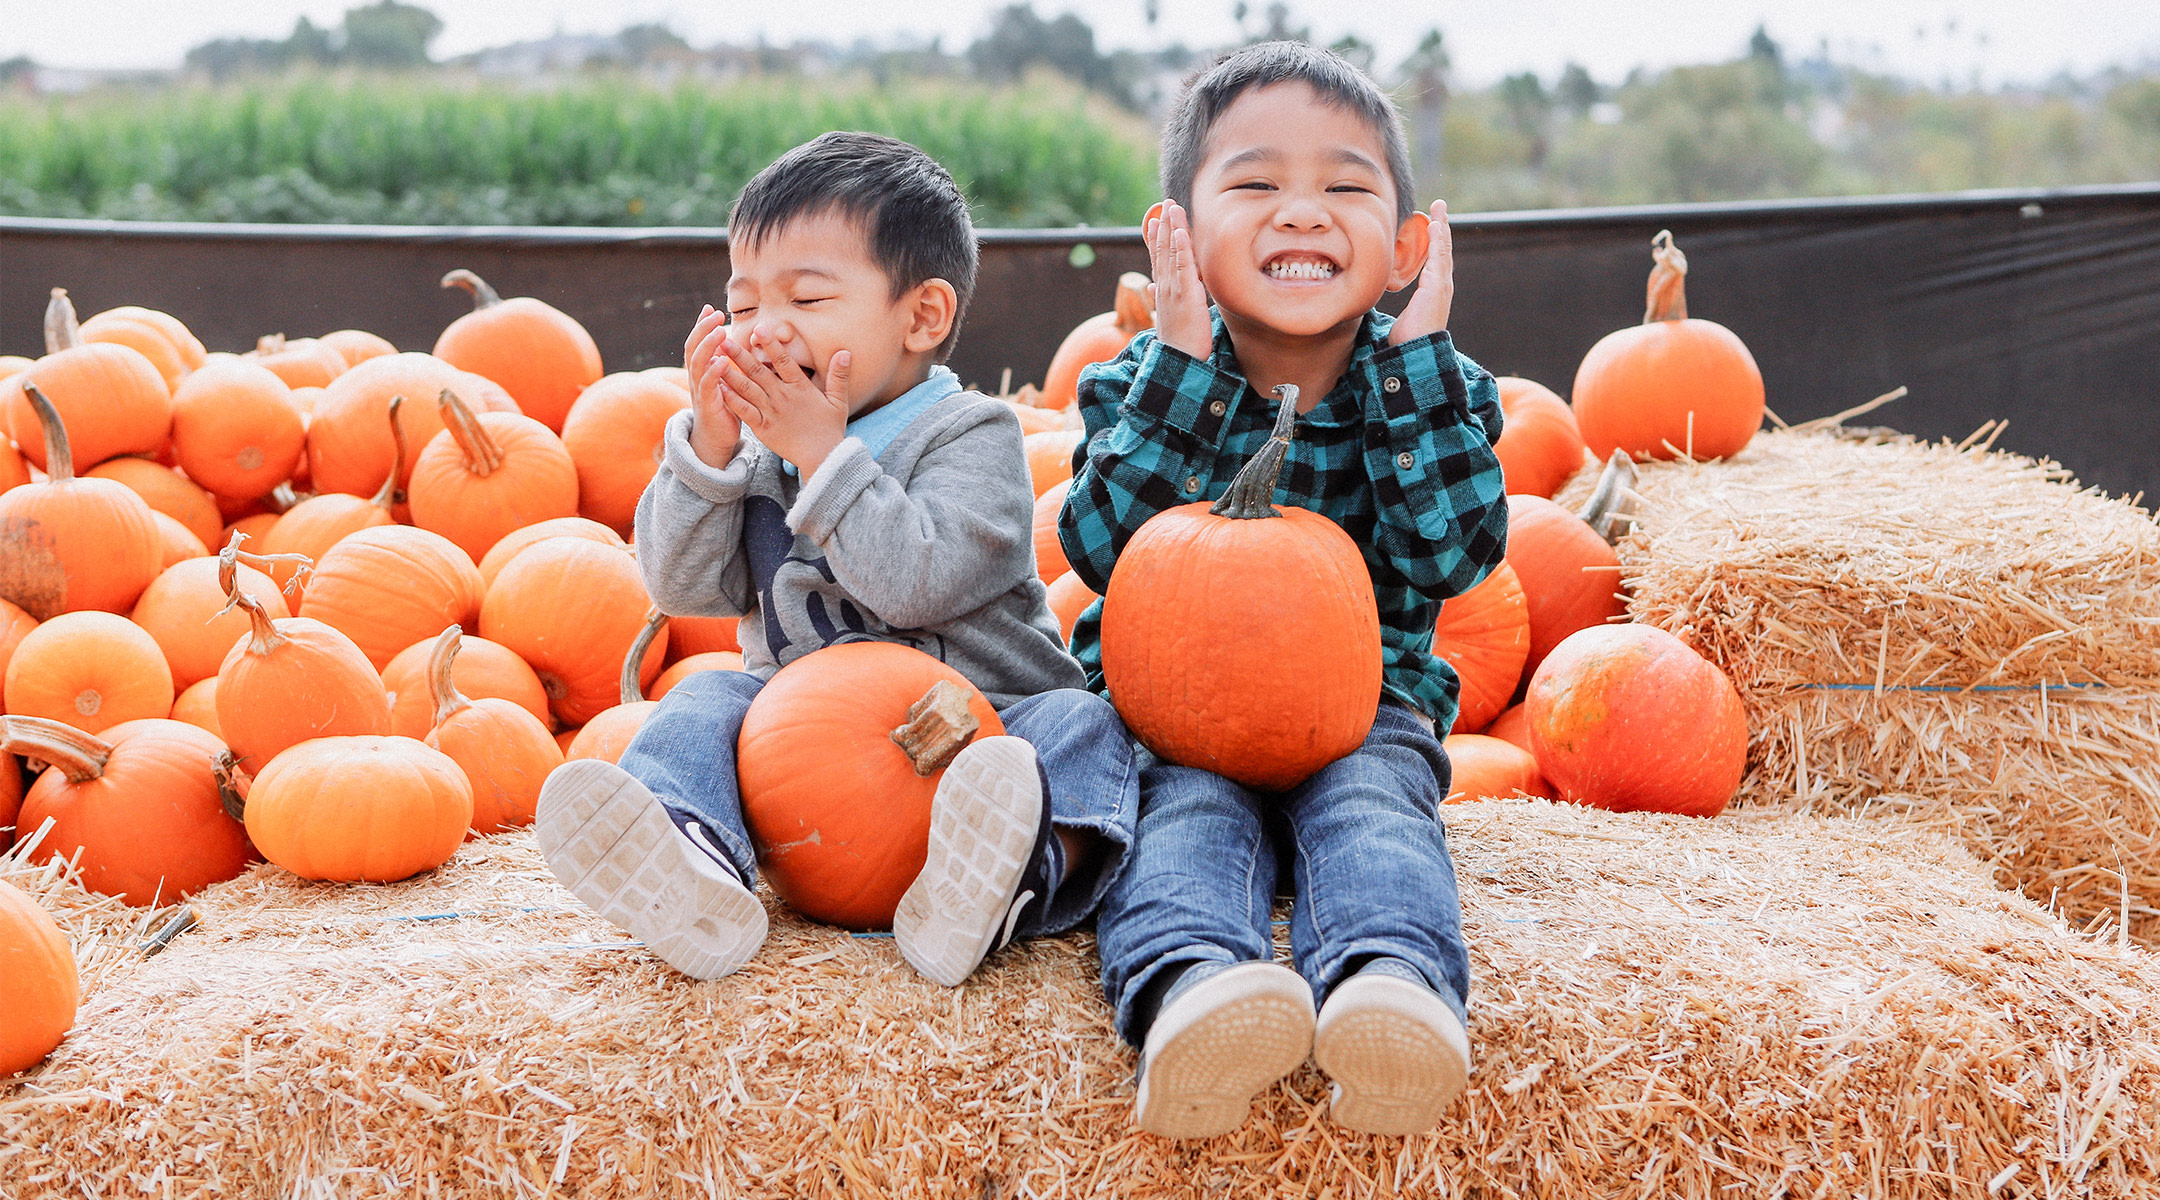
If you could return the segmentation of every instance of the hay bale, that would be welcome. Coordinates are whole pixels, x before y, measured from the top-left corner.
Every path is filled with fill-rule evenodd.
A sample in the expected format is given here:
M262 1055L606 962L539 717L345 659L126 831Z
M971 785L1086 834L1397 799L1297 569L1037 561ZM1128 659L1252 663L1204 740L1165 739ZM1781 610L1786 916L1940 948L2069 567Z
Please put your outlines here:
M72 1195L1169 1197L1977 1195L2150 1195L2160 1181L2160 963L2138 948L2077 935L2026 900L1999 890L1955 844L1868 822L1780 816L1699 821L1498 801L1449 809L1476 979L1473 1087L1436 1133L1405 1139L1352 1135L1326 1120L1326 1082L1309 1067L1267 1095L1247 1127L1209 1143L1172 1144L1132 1130L1132 1056L1112 1037L1087 937L1046 940L1001 955L961 990L922 983L889 942L808 925L776 910L773 940L738 976L699 985L672 974L557 888L522 833L477 842L429 876L389 887L316 886L267 867L196 898L205 923L164 954L116 976L87 1002L78 1031L46 1067L0 1093L0 1174L18 1200Z
M1632 618L1678 634L1728 671L1748 707L1751 765L1741 803L1807 811L1887 811L1960 837L2011 885L2046 903L2053 897L2080 923L2120 915L2126 897L2138 937L2160 939L2160 527L2134 502L2075 487L2061 467L1972 445L1927 444L1885 431L1816 430L1764 433L1731 461L1644 464L1638 482L1640 527L1618 547ZM1586 495L1590 480L1579 476L1564 495Z

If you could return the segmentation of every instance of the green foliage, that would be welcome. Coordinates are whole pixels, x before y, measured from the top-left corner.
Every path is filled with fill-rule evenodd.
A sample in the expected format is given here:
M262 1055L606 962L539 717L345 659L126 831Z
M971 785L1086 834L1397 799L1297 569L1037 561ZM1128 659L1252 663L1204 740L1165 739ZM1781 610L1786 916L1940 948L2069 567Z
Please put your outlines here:
M829 130L881 131L919 145L951 170L985 226L1130 224L1155 197L1152 133L1073 89L1039 77L1001 89L945 84L825 83L812 90L791 79L665 89L608 77L539 91L403 77L300 77L277 82L141 94L107 93L54 101L0 99L0 213L179 220L453 224L720 225L744 181L785 150Z

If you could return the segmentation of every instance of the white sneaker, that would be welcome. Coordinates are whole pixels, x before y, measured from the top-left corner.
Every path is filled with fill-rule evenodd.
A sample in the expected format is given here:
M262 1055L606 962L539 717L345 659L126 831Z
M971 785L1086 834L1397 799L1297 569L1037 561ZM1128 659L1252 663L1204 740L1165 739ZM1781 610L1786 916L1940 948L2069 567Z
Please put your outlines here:
M1169 1138L1204 1138L1232 1132L1247 1120L1256 1095L1303 1064L1312 1045L1315 1024L1310 986L1292 970L1272 962L1246 962L1221 970L1180 991L1173 990L1147 1034L1136 1101L1136 1120L1141 1130Z
M1049 851L1044 839L1053 837L1049 806L1033 745L1015 736L982 737L959 752L945 770L933 798L926 864L898 903L892 929L901 954L922 976L947 987L962 983L989 953L1010 941L1014 927L1028 903L1048 904L1051 886L1043 866Z
M1319 1014L1313 1058L1335 1083L1330 1117L1338 1124L1363 1133L1406 1135L1431 1130L1466 1085L1471 1060L1466 1032L1452 1010L1433 989L1387 973L1366 971L1339 984Z
M554 876L603 918L641 940L657 957L696 979L717 979L740 968L768 936L767 911L696 823L680 824L641 782L616 765L596 758L569 761L549 774L538 798L535 826L539 846Z

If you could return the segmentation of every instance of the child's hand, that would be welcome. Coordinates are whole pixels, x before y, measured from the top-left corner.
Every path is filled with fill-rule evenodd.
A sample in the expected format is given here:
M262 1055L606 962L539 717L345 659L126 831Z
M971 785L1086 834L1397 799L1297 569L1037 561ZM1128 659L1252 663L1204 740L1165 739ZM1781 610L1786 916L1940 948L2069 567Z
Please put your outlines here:
M724 385L720 398L760 441L794 465L806 482L843 439L849 414L849 373L851 353L836 350L826 364L824 389L812 383L779 343L753 331L748 347L724 339L714 371ZM769 367L752 350L760 350L772 360Z
M690 377L694 418L690 436L691 448L701 461L717 469L725 467L732 460L740 441L740 421L722 400L723 385L719 371L711 365L727 335L725 314L705 305L685 344L684 366Z
M1145 232L1151 259L1156 329L1161 342L1204 361L1212 354L1212 326L1207 293L1199 277L1187 215L1177 202L1165 199L1159 207L1160 215L1149 218Z
M1418 278L1415 292L1391 330L1388 340L1390 345L1399 345L1409 340L1446 330L1450 318L1454 289L1451 233L1447 221L1445 201L1436 200L1432 206L1429 232L1430 242L1426 264Z

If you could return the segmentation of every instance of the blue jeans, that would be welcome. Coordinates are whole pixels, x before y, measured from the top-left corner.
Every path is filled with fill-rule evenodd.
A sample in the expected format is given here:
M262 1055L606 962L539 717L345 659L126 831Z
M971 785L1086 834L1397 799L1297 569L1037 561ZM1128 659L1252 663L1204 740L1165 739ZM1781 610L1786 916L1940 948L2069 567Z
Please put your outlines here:
M1125 863L1139 809L1139 775L1134 742L1108 701L1084 690L1064 689L1027 697L1000 713L1008 733L1031 742L1050 782L1054 826L1097 835L1103 850L1068 874L1047 906L1031 906L1014 932L1021 937L1067 932L1089 918ZM668 692L624 752L619 765L648 788L678 818L698 821L748 885L756 879L756 850L743 819L736 764L736 747L744 715L764 684L757 677L737 670L691 674Z
M1373 956L1393 957L1410 963L1467 1024L1468 963L1455 876L1438 811L1452 773L1438 739L1405 707L1383 702L1365 744L1284 793L1258 793L1203 769L1178 766L1142 752L1140 821L1127 864L1101 904L1096 928L1105 992L1121 1035L1137 1047L1146 1039L1138 1002L1154 976L1166 968L1209 962L1267 961L1273 958L1272 909L1280 873L1287 867L1294 882L1291 939L1294 966L1312 987L1316 1008L1336 985Z

